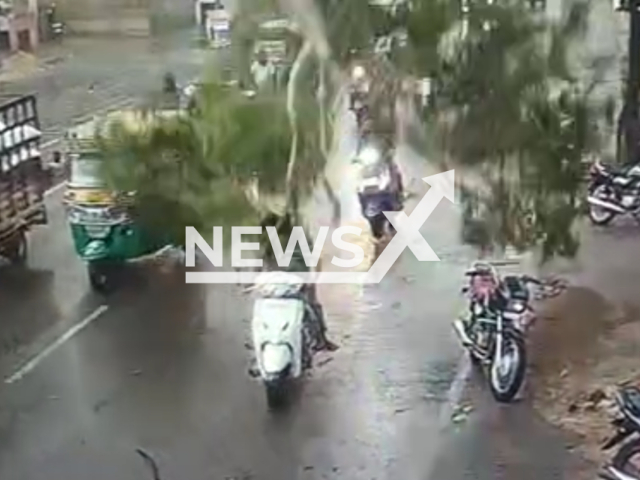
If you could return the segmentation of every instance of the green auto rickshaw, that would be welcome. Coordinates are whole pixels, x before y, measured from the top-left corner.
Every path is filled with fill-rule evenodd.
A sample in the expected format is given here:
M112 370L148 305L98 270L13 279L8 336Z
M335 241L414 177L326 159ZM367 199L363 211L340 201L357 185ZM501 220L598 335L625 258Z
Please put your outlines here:
M135 192L115 192L109 189L103 179L102 164L105 159L101 157L94 140L97 131L96 119L78 126L69 131L66 137L66 155L70 171L64 199L74 245L79 256L86 262L90 284L94 290L103 293L113 290L119 273L127 261L150 255L168 246L167 239L151 233L137 223L133 214L135 207Z

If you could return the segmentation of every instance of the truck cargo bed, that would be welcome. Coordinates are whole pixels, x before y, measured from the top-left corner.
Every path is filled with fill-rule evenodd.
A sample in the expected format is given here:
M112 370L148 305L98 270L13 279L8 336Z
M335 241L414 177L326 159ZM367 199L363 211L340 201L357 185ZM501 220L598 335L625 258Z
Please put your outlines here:
M6 236L11 236L16 229L25 229L34 224L46 224L47 218L43 201L43 194L47 186L47 176L42 164L40 150L41 135L35 95L28 95L8 98L0 95L0 243Z

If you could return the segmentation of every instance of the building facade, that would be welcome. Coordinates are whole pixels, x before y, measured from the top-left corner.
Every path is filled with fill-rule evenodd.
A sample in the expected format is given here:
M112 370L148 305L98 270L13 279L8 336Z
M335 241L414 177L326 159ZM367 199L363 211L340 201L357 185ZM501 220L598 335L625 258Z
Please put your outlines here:
M0 51L8 52L25 51L32 51L37 48L39 42L38 27L38 3L34 0L14 0L10 2L6 1L0 1Z

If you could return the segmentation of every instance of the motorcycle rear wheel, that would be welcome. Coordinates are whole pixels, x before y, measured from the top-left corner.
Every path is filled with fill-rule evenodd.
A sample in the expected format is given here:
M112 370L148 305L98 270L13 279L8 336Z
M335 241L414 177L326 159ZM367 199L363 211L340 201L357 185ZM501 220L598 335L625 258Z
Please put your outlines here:
M594 205L589 205L589 217L591 221L594 225L600 226L604 226L610 223L616 215L616 213L598 206ZM598 197L599 192L607 188L603 184L594 189L591 195Z

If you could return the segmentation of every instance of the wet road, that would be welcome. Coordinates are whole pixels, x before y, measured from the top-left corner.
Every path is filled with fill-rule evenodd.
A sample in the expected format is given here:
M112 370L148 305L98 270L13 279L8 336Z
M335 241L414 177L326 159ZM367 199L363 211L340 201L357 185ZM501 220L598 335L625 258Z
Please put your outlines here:
M142 447L160 462L162 479L421 479L561 479L566 460L560 439L535 424L527 408L515 405L507 411L488 399L483 389L470 392L475 409L466 423L454 427L450 421L451 408L463 395L467 371L449 324L461 307L458 291L462 272L473 254L457 242L458 208L444 200L423 227L422 232L443 262L420 264L407 249L379 286L331 285L320 288L332 336L342 347L337 353L319 355L316 368L306 380L292 409L279 417L267 414L262 386L247 374L250 353L247 349L251 303L236 285L186 286L181 272L162 264L137 266L120 293L104 299L90 293L81 262L73 254L57 192L48 198L52 225L33 232L28 270L0 269L0 337L3 348L0 366L6 382L0 385L0 476L3 480L134 479L152 478L135 450ZM435 172L408 147L401 147L398 154L405 176L414 180ZM342 182L343 223L359 223L348 181ZM348 178L344 161L353 145L353 136L347 134L334 163L334 176ZM428 187L421 180L406 181L418 200Z

